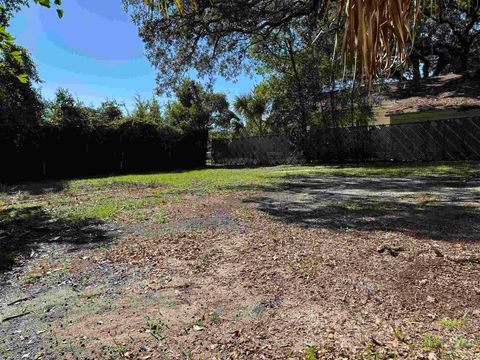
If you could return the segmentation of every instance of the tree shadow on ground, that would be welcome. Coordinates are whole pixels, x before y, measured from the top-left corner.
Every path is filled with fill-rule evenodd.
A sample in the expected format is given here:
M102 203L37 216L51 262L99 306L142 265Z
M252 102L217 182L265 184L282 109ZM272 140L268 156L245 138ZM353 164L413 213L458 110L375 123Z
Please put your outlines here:
M258 209L286 223L294 223L309 227L319 227L339 230L354 229L373 231L377 230L399 232L432 239L453 241L457 240L480 241L480 181L453 177L372 178L362 177L295 177L281 186L264 189L264 195L247 198L245 201L257 204Z
M43 182L36 182L28 183L13 185L4 184L0 184L0 193L11 195L17 193L25 193L29 195L42 195L50 193L55 193L60 192L66 189L66 181L45 181Z
M114 239L116 233L113 227L95 219L75 220L55 219L50 216L39 206L21 208L9 208L0 210L0 273L8 271L28 259L36 256L39 252L48 253L66 252L95 247L103 245Z

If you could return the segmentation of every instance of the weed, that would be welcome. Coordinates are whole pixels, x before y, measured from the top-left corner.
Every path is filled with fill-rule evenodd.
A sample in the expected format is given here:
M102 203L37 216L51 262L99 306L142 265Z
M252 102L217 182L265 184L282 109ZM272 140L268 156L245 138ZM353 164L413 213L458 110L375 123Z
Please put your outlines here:
M80 208L77 214L71 214L75 217L86 219L92 218L95 219L108 220L113 218L116 214L118 210L116 204L103 204L99 205L95 205L92 207L88 207Z
M173 308L177 306L178 304L178 302L174 300L169 300L168 302L167 300L166 306L169 308Z
M150 334L153 337L158 341L159 341L165 338L161 335L161 330L163 325L165 325L166 324L158 323L154 322L150 317L146 316L145 318L146 320L147 330Z
M470 344L469 340L461 337L456 337L451 339L455 347L460 349L464 348L468 348L470 345Z
M369 342L366 347L363 353L363 354L360 355L360 360L380 360L380 356L378 352L373 353L372 346L373 346L371 342Z
M199 328L204 328L205 320L205 316L203 315L202 317L198 318L195 322L193 326Z
M101 253L107 253L109 251L109 247L104 245L103 245L99 247L98 247L97 251Z
M30 273L28 273L23 280L23 283L27 284L31 284L34 283L43 277L43 274L34 272Z
M427 333L425 334L424 335L422 341L423 346L429 349L434 350L439 349L442 347L442 343L440 338L438 336L430 334L431 333Z
M304 260L300 260L299 265L300 265L300 269L299 269L302 274L308 278L312 278L316 277L317 273L317 269L320 263L320 260L313 257L314 256L309 256L308 258Z
M307 344L307 348L304 359L307 360L316 360L318 359L317 354L317 349L315 345L311 344Z
M90 283L91 275L87 274L88 275L83 276L81 281L81 285L84 287L85 287Z
M401 252L406 250L404 248L400 246L395 246L383 245L376 250L380 253L388 252L391 256L396 257Z
M404 333L403 332L400 328L393 327L393 331L395 338L399 341L404 341L405 337Z
M214 311L210 315L210 321L214 324L218 324L222 321L221 320L219 313Z
M334 202L332 205L352 211L381 211L396 210L397 206L392 202L387 202L383 200L374 198L368 202L356 200L348 201Z
M160 223L165 224L169 222L169 218L167 214L162 212L159 212L154 215L154 219L155 221Z
M380 356L378 352L373 353L370 351L366 353L368 354L364 354L360 355L360 360L380 360ZM395 360L396 358L396 354L394 358Z
M456 329L460 328L463 324L465 320L464 316L463 318L457 319L453 319L445 318L440 320L439 323L442 328L447 329Z
M442 162L444 163L420 164L380 164L337 166L282 166L247 169L226 169L212 168L199 170L142 175L128 175L72 181L68 184L72 189L89 187L98 190L106 188L111 189L114 185L124 187L135 184L161 185L166 187L156 193L162 196L169 193L175 194L186 191L208 193L222 191L233 191L247 187L256 188L277 183L287 176L301 175L338 176L398 176L433 175L474 175L480 173L480 168L477 164L465 162Z
M117 352L120 357L124 357L125 355L125 350L123 344L119 343L115 345L117 346L116 350Z

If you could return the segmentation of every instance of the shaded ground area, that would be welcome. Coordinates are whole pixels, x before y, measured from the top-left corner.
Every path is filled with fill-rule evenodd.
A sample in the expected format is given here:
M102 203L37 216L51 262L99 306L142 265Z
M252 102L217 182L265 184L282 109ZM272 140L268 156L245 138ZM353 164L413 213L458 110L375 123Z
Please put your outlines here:
M318 177L310 176L293 178L283 186L269 191L266 196L247 199L259 205L259 209L285 222L341 230L349 229L395 231L437 240L461 240L480 241L480 180L476 178L448 177L399 177L393 178L377 177L373 178L363 177Z
M51 327L52 322L65 316L68 311L71 300L77 298L78 294L85 285L85 275L70 271L72 259L87 250L105 246L119 234L116 228L96 219L71 220L54 218L40 206L16 206L0 210L0 311L1 323L0 358L13 359L21 358L25 359L36 358L42 354L48 354L53 349L56 342ZM96 272L102 271L101 282L108 278L108 285L112 291L112 279L123 274L117 269L113 271L103 267ZM38 195L45 192L34 192ZM95 269L88 270L93 274ZM49 339L46 343L44 337ZM61 355L60 351L55 356ZM49 279L46 283L43 279ZM36 268L32 269L33 264Z
M480 298L479 183L476 166L462 165L471 176L424 176L419 166L413 170L381 168L278 167L239 172L222 170L165 175L71 182L63 190L31 193L7 190L0 198L3 203L1 229L16 246L2 238L2 247L15 254L15 264L9 266L0 289L0 359L397 359L475 359L480 357ZM282 183L271 180L280 173Z
M39 182L31 183L16 185L8 185L0 184L0 193L6 193L11 195L19 192L24 193L30 195L39 195L58 192L65 190L65 181L47 181L43 182Z
M93 219L76 220L54 219L39 206L30 206L28 207L11 208L0 210L0 271L11 270L14 265L20 265L25 262L49 253L68 252L105 245L114 235L114 228L100 221Z

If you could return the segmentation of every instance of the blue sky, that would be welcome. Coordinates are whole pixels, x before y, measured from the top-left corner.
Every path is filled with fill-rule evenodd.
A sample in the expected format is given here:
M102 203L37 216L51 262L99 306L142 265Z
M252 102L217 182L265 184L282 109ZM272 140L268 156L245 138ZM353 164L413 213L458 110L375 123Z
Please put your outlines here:
M45 98L50 99L58 87L65 87L86 104L97 105L106 98L115 99L124 102L130 109L135 94L150 98L155 87L155 71L150 65L144 54L144 46L138 35L137 29L123 9L121 0L64 0L63 7L65 14L63 19L58 19L55 11L33 5L26 7L13 18L9 29L18 44L28 49L31 53L44 83L40 85ZM226 93L231 100L237 95L249 91L254 84L254 80L242 75L236 83L218 79L214 90ZM163 97L162 102L168 100Z

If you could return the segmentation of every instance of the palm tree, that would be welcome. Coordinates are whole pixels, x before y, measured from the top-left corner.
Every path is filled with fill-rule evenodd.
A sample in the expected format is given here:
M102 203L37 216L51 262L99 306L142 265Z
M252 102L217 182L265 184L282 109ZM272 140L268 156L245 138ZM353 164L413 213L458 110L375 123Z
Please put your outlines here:
M264 134L268 131L268 126L267 121L265 116L268 108L268 100L266 97L258 96L254 93L237 96L234 105L235 110L242 115L242 116L246 121L246 127L249 132L256 134Z

